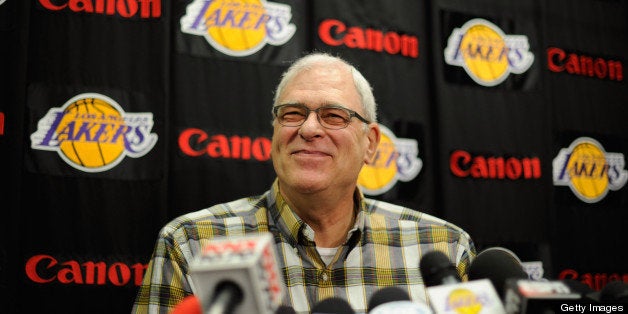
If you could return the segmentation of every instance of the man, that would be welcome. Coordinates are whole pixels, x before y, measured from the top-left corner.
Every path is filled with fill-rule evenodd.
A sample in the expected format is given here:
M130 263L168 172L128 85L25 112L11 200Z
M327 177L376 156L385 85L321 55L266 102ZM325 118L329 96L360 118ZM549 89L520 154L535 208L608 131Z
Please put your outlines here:
M218 205L177 218L163 228L134 306L136 313L166 313L186 296L193 293L187 272L188 264L198 253L201 241L206 241L214 236L252 234L263 232L273 233L287 291L284 302L300 313L309 313L318 302L331 297L338 297L348 301L356 312L368 312L367 304L373 293L387 286L396 286L406 290L415 301L427 303L427 296L418 265L423 254L436 249L449 256L462 278L466 279L466 270L476 253L474 245L468 234L456 226L424 213L391 204L365 198L356 185L361 167L373 160L380 138L380 130L376 121L376 106L370 85L356 69L341 59L322 53L313 53L298 60L287 70L276 90L273 108L273 131L271 155L277 179L265 194Z

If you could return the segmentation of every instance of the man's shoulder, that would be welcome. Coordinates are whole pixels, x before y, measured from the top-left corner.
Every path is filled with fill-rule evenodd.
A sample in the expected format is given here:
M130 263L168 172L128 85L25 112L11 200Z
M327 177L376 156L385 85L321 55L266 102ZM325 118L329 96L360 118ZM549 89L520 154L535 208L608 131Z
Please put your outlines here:
M365 202L367 206L367 212L371 215L379 216L380 215L387 219L391 219L400 221L400 223L407 225L413 225L418 228L425 227L452 229L453 230L464 232L461 228L454 224L438 217L424 212L420 210L417 210L391 203L373 199L365 198Z
M190 228L196 229L211 226L212 229L216 229L217 233L224 229L228 226L243 225L251 223L258 223L256 216L260 210L266 210L267 206L266 198L267 193L259 195L245 197L227 202L216 204L209 207L198 210L181 215L171 220L163 227L162 234L171 234Z

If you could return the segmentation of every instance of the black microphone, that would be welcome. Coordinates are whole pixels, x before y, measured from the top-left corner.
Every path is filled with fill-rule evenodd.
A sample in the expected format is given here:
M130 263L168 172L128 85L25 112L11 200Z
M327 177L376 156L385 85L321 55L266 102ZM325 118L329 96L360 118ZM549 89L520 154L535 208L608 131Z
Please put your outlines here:
M312 314L355 314L355 312L346 300L338 297L332 297L323 300L316 304L312 309Z
M396 287L386 287L374 293L371 297L368 304L368 314L382 314L393 313L397 314L404 313L419 313L430 314L434 312L425 304L411 301L409 294L403 289Z
M446 284L453 284L461 282L461 279L455 267L444 253L436 250L427 253L421 258L419 268L420 266L420 271L423 277L425 286L428 287Z
M628 304L628 283L620 281L611 281L602 288L600 292L600 303L619 304Z
M275 312L275 314L296 314L296 312L293 307L285 305L280 305Z
M214 289L214 294L205 313L208 314L218 314L233 313L234 308L242 302L243 294L242 289L235 283L226 279L225 281L219 282Z
M484 250L478 254L469 266L468 274L469 280L474 280L487 278L489 279L503 301L505 294L505 284L507 279L515 278L516 279L528 279L529 275L525 271L518 257L510 250L500 247L493 247Z
M444 253L435 250L427 253L421 258L420 265L420 271L424 280L431 307L435 313L474 312L480 311L485 314L504 314L504 308L500 298L490 280L484 278L472 281L462 282L457 272L455 267Z
M410 300L409 294L404 290L400 288L396 287L387 287L382 289L375 292L371 297L368 303L368 307L369 311L378 306L389 302L400 301L405 301Z

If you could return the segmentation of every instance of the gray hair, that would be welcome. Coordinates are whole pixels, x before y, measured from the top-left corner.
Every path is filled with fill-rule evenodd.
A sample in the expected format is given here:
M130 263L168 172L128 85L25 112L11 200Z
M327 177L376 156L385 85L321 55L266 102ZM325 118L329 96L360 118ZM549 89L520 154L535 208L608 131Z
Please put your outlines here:
M376 104L371 85L361 73L352 65L343 59L323 52L316 52L307 55L297 60L282 74L282 78L275 91L273 107L279 105L277 102L286 85L299 73L304 70L310 69L314 64L330 64L337 63L344 64L351 72L355 87L361 99L361 103L365 114L365 118L373 122L377 122L377 113Z

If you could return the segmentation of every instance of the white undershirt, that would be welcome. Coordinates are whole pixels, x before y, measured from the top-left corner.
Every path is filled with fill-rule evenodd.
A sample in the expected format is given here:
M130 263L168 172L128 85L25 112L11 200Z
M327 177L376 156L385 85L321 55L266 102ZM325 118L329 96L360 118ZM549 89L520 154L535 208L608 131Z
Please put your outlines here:
M316 248L320 255L325 265L329 265L336 254L337 251L339 247L330 248L326 248L320 247L317 246Z

